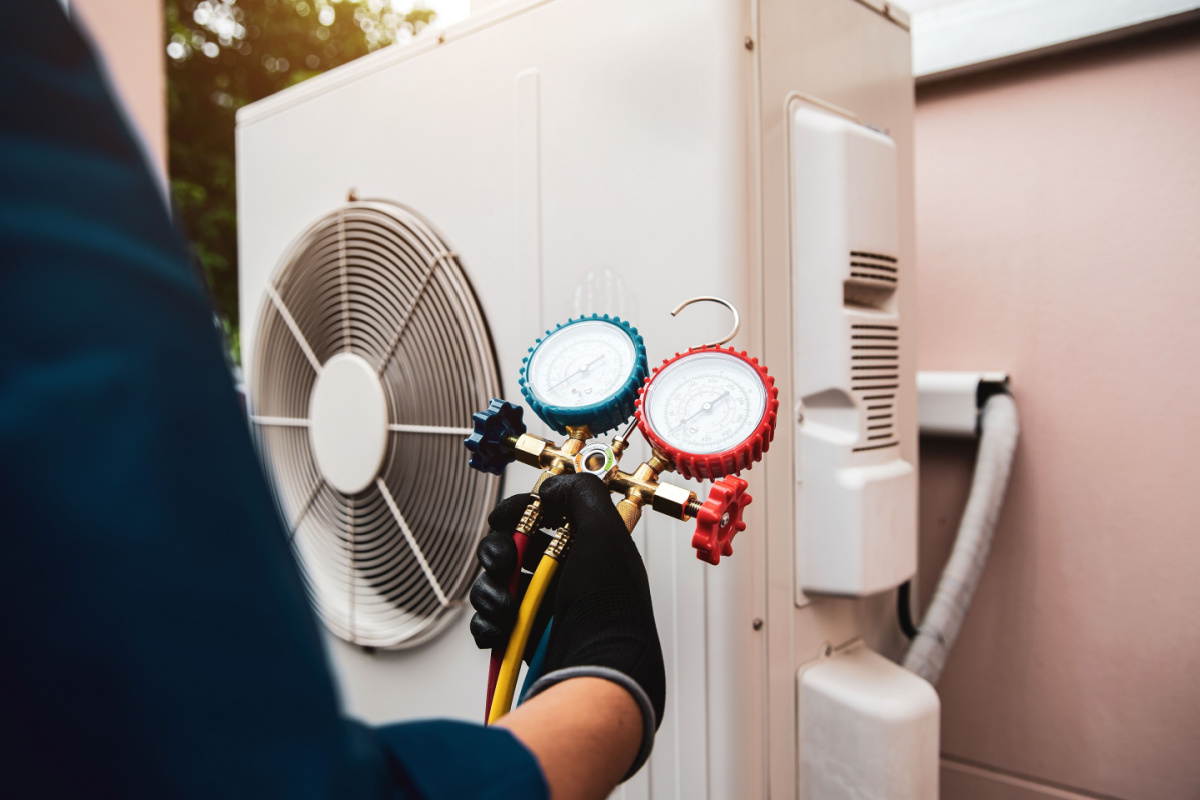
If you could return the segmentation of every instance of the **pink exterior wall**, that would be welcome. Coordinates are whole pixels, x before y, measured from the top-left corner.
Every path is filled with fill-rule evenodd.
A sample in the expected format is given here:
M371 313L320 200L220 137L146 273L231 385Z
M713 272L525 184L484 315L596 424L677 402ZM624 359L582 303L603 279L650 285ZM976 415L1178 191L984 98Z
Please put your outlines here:
M113 83L144 142L149 158L162 174L166 174L167 154L166 82L164 30L162 0L69 0L69 12L76 22L82 22L104 60Z
M943 704L943 797L1006 800L1067 797L1200 798L1200 120L1200 26L1193 25L920 88L915 133L920 369L1003 369L1011 373L1023 428L1013 480L987 571L939 689ZM927 602L965 500L973 447L923 439L921 500L922 602Z

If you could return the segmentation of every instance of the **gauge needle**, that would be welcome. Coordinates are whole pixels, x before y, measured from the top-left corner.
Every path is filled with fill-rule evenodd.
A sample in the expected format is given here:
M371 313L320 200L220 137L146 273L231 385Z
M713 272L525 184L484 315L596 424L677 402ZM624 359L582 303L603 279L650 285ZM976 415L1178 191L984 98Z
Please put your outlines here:
M603 354L590 362L581 366L580 368L549 388L546 392L550 392L557 388L581 373L585 371L593 365L603 360L605 356Z
M672 432L678 428L686 424L701 414L711 410L715 405L729 394L728 389L716 398L706 403L702 404L699 410L679 423L671 429Z

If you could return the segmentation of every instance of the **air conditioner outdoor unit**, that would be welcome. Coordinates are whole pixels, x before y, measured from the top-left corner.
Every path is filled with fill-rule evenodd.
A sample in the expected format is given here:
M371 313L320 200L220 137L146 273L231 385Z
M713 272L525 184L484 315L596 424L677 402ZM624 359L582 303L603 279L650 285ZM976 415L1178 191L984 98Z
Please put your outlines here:
M647 513L634 533L649 571L668 672L667 713L649 766L617 792L627 797L936 797L937 701L931 688L890 661L902 651L893 590L915 572L917 417L915 391L910 38L900 14L872 0L511 0L487 3L463 23L371 55L241 110L237 129L243 354L253 426L288 523L350 712L374 722L435 715L481 720L488 658L472 644L465 599L476 572L472 551L500 494L529 490L537 473L513 464L502 481L470 470L462 443L474 413L495 396L519 402L518 369L529 345L552 324L592 311L619 315L639 327L653 365L687 347L720 338L728 328L728 313L713 304L670 317L678 302L697 295L718 295L739 307L744 325L732 344L761 356L780 386L780 420L771 452L746 477L755 498L733 556L714 568L694 558L691 525Z

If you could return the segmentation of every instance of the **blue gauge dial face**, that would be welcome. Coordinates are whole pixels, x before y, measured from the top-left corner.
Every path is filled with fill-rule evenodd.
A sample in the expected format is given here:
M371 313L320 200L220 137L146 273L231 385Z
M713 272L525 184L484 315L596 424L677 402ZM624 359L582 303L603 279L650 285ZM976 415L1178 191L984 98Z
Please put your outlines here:
M669 365L656 375L648 387L643 400L647 423L652 431L665 442L683 452L700 455L724 452L742 443L755 432L765 413L767 398L766 388L760 375L741 359L724 353L714 352L686 356Z
M602 320L580 322L560 328L546 337L536 349L529 361L526 380L533 395L542 404L564 409L582 408L603 402L625 389L634 371L637 357L634 342L622 327Z

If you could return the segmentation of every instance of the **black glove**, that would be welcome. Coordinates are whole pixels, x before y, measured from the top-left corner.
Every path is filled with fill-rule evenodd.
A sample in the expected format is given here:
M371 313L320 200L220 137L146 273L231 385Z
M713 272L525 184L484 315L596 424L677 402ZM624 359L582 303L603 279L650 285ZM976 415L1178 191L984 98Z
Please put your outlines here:
M560 682L575 677L601 677L623 686L639 704L645 724L641 747L627 778L636 772L648 757L665 707L665 671L644 564L606 488L598 478L586 474L549 478L540 489L544 525L550 529L568 520L574 534L572 547L558 573L557 588L547 595L543 608L552 606L554 619L543 675L529 690L529 698ZM480 647L493 647L507 638L515 620L518 603L507 591L507 580L517 556L510 534L492 533L480 544L479 557L486 570L471 592L471 601L478 611L472 622L472 631ZM494 529L512 531L529 499L525 494L502 501L488 520ZM530 552L540 556L545 539L530 542ZM529 641L537 642L546 624L541 619Z
M513 539L513 533L531 499L531 495L526 493L512 496L501 501L489 515L490 531L479 544L476 554L484 571L471 589L470 602L477 612L472 618L470 628L477 645L481 649L504 648L516 621L520 603L550 538L548 534L538 531L531 536L521 568L529 571L521 574L516 596L509 592L509 582L516 565L518 551ZM555 574L531 631L524 655L526 664L531 660L553 612L553 599L559 576Z

